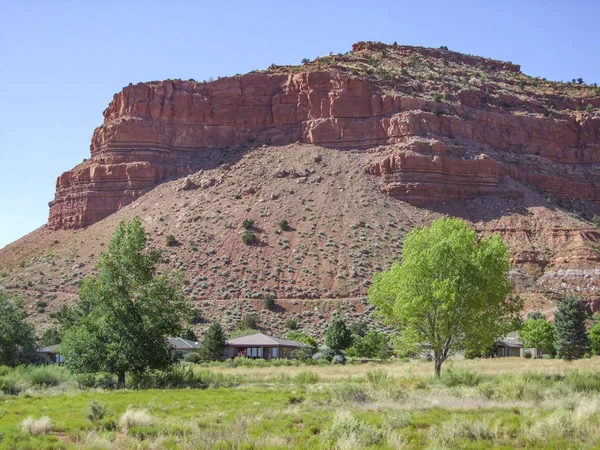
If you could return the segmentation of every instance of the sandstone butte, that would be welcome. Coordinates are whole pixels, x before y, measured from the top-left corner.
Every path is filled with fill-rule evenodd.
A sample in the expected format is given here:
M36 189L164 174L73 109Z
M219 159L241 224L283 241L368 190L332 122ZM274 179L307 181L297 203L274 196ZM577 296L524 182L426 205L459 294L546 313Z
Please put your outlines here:
M299 66L271 66L266 70L205 82L170 80L131 84L115 95L104 113L104 123L93 132L90 158L58 177L46 227L1 250L0 269L12 270L3 283L29 297L21 285L27 278L23 264L35 264L53 246L82 230L88 240L118 218L133 217L135 207L145 202L146 222L154 224L160 212L170 212L177 196L198 193L200 215L212 210L214 200L230 204L232 217L248 215L233 198L253 197L266 208L283 194L269 190L274 184L265 179L286 180L301 198L306 183L318 206L319 196L335 194L351 204L345 216L363 217L352 207L373 207L378 220L395 222L403 232L443 214L463 217L484 233L499 232L512 248L516 291L527 298L529 309L544 309L550 316L555 299L570 292L585 298L593 311L599 303L600 271L600 230L589 221L600 212L600 89L583 84L554 82L521 74L519 65L438 49L360 42L349 53L323 57ZM358 299L366 293L371 272L387 265L399 252L362 250L368 261L361 268L355 259L327 256L332 271L314 270L315 278L303 277L313 269L303 266L304 274L293 274L291 290L281 279L251 275L244 287L224 288L235 283L199 262L189 285L190 297L218 316L216 299L258 298L268 291L291 302L289 312L300 314L313 309L292 299L315 298ZM264 247L247 249L241 242L229 243L215 231L210 240L190 239L190 245L228 259L249 251L276 266L289 250L264 237ZM310 246L310 238L329 231L320 224L295 237L291 245ZM176 265L194 266L195 257L177 248L171 248ZM298 220L305 206L289 199L285 219ZM61 283L50 297L72 299L75 290ZM321 158L330 157L330 166L346 165L316 176ZM180 227L174 223L153 229L157 236ZM363 198L343 198L347 194L364 185ZM363 299L358 301L357 314L369 309ZM331 184L326 192L314 191L323 181ZM334 237L349 236L343 226ZM347 187L341 174L351 171ZM49 292L42 289L34 298L44 298ZM357 220L350 225L352 231L365 221ZM185 181L165 191L164 186ZM352 253L352 241L345 251ZM384 231L384 241L392 235Z

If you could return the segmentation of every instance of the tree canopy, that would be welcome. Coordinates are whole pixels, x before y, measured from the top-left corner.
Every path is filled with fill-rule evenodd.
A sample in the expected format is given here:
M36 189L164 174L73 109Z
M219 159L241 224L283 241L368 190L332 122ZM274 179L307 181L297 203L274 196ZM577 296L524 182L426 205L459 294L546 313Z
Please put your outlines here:
M544 318L530 318L523 324L519 332L519 336L521 340L526 348L535 348L544 353L551 354L555 354L554 343L555 326Z
M86 373L102 371L117 374L120 386L124 385L126 371L140 373L148 369L163 369L173 363L173 350L168 341L167 336L178 336L182 329L181 320L188 307L181 292L181 279L168 272L157 276L156 267L160 259L160 252L146 247L147 237L138 217L129 222L121 221L112 237L107 252L102 254L97 264L98 276L87 275L80 290L78 303L70 310L61 312L60 321L64 329L61 351L70 370L77 373Z
M220 360L223 355L224 351L227 347L227 339L223 330L219 323L213 322L209 327L202 343L200 354L203 360L214 361Z
M583 304L579 299L572 297L568 297L559 303L555 315L555 349L560 359L571 360L582 358L589 349L589 343L586 331L586 322L587 314Z
M327 346L336 351L342 350L352 345L352 338L350 330L346 326L344 321L340 316L334 317L329 326L326 333L325 342Z
M32 362L36 356L35 352L36 348L34 327L26 321L26 314L22 307L22 302L19 300L11 300L8 296L5 291L0 289L0 365L16 366L20 364Z
M508 248L497 234L481 238L461 220L444 218L433 222L430 227L417 228L408 233L404 241L401 263L394 263L390 269L374 276L373 285L369 291L369 300L375 305L386 322L401 331L400 344L404 349L427 353L435 361L435 372L439 376L442 363L457 352L473 349L484 349L511 330L523 305L519 298L509 299L512 288L508 275L510 266Z

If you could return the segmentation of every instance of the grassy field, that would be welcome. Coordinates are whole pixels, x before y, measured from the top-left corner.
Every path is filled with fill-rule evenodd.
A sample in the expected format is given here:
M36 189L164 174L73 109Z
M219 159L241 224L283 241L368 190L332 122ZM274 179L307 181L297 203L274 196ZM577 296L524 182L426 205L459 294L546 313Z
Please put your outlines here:
M350 448L600 448L600 357L568 363L557 360L506 359L459 361L447 364L439 381L432 377L432 364L419 361L338 366L250 367L185 367L170 375L144 379L147 385L188 385L202 388L112 390L99 388L81 388L91 383L89 379L74 377L61 368L21 368L16 371L0 368L0 389L13 393L0 394L0 448L216 448L221 449ZM96 378L97 385L108 383L106 378Z

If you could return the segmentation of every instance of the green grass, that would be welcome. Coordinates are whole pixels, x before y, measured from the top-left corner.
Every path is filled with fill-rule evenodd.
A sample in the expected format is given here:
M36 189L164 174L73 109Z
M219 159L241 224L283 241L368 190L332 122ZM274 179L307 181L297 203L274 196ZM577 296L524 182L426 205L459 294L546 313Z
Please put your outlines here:
M81 387L74 377L60 367L0 369L0 377L15 380L21 388L18 395L0 394L0 449L75 448L224 448L228 449L397 448L597 448L600 444L600 372L573 370L560 374L540 370L494 375L455 365L439 381L430 375L411 373L411 366L399 375L395 370L405 370L405 362L374 367L344 366L344 377L330 378L342 369L338 366L318 367L257 367L230 369L244 371L244 375L196 367L192 376L185 366L169 374L152 374L144 381L152 385L163 385L165 389L143 389L143 384L130 382L141 389L117 390ZM40 424L35 436L21 426L28 419L28 424ZM169 388L200 383L203 388ZM101 413L91 416L92 409Z

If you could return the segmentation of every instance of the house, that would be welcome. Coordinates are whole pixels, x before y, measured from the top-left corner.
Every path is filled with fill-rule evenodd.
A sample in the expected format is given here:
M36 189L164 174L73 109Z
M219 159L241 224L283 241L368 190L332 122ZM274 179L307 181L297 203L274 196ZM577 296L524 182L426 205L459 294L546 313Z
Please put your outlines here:
M45 362L52 363L60 365L64 363L64 359L60 353L59 344L55 344L41 348L37 350L37 354L43 358Z
M290 359L294 358L294 352L300 348L312 348L301 342L273 337L260 333L227 340L226 358L242 357L270 359L275 358L285 358Z
M507 334L504 338L500 339L495 342L496 349L495 354L496 357L517 357L524 356L524 347L523 343L519 341L519 337L518 332L512 332Z
M199 342L195 342L184 338L176 337L178 338L168 338L169 342L173 348L177 359L180 360L184 359L187 354L199 351L202 346Z

